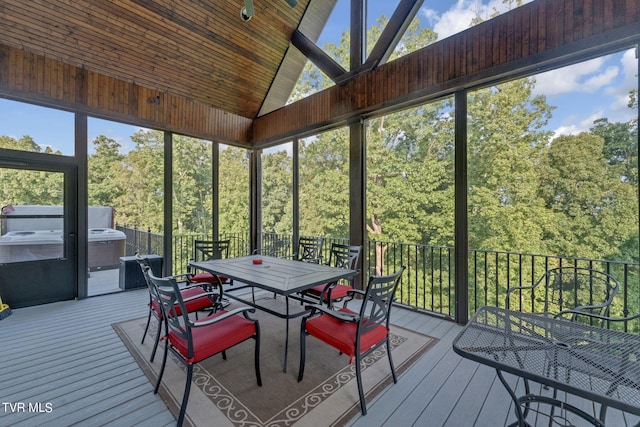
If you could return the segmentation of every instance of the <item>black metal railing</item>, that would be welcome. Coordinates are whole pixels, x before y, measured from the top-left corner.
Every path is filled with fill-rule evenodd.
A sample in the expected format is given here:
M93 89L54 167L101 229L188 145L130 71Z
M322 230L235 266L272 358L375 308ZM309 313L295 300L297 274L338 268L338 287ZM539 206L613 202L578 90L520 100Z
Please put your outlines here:
M116 224L116 229L123 232L126 236L125 247L125 256L131 256L137 253L144 254L152 254L163 255L163 234L152 233L150 229L144 230L137 229L137 227L130 228L126 224L122 226Z
M622 317L640 312L640 263L586 259L584 258L471 249L468 255L469 289L468 293L470 312L474 313L481 305L504 306L507 289L511 287L532 284L548 269L563 266L584 267L603 271L615 277L621 285L611 309L611 316ZM454 248L374 240L367 240L363 252L364 268L367 274L390 274L404 264L407 268L397 292L397 304L413 309L453 319L455 311L455 289ZM162 254L162 236L151 232L119 227L127 236L127 254L133 254L137 249L141 252ZM193 256L193 244L196 239L212 239L202 234L174 235L173 252L174 274L185 270L188 262ZM260 239L262 252L281 256L291 256L296 250L290 234L262 233ZM230 256L240 256L249 254L249 233L222 233L220 238L231 240ZM323 247L323 260L328 260L331 243L347 244L349 239L328 237Z

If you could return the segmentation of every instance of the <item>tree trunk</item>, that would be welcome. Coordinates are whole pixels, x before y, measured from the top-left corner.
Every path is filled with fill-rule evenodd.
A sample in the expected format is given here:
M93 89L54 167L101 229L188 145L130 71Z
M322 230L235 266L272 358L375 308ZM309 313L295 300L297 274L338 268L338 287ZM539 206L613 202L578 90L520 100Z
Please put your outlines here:
M375 245L375 267L374 265L376 275L383 275L385 270L384 261L384 255L387 249L387 245L380 242L376 242ZM381 222L379 218L372 214L371 219L371 225L366 226L367 230L372 237L372 241L376 239L375 235L381 235L382 231Z

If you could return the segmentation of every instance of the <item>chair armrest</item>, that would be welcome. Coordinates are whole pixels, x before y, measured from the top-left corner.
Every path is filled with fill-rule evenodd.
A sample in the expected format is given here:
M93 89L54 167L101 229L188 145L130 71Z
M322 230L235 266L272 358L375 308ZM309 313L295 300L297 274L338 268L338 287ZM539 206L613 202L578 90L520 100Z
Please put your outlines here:
M338 282L336 281L332 282L330 282L325 285L320 295L320 300L323 301L325 297L326 294L331 292L332 289L336 287Z
M194 274L188 273L180 273L169 277L176 279L176 281L181 282L187 281L187 278L193 275ZM180 280L181 279L183 280Z
M605 322L626 322L634 320L640 318L640 313L631 316L623 317L611 317L593 313L591 313L575 309L568 310L564 310L555 315L555 317L561 317L570 314L573 321L577 316L583 316L599 320L604 323Z
M202 298L211 296L218 297L219 295L215 293L211 292L204 292L204 293L196 295L191 296L183 299L183 302L188 302Z
M520 290L520 291L528 289L531 290L535 288L535 285L524 285L522 286L515 286L508 289L506 293L505 302L505 308L510 309L510 294L514 292Z
M360 318L359 314L336 311L325 306L320 304L312 304L308 305L305 305L305 309L312 311L308 316L312 316L315 312L321 312L342 321L347 322L358 322Z
M229 311L222 315L217 316L209 319L192 322L191 325L193 327L200 327L209 325L214 324L241 313L245 314L246 318L246 312L254 313L256 309L249 307L240 307L233 310Z
M191 289L198 287L205 289L208 287L212 287L217 285L214 284L209 282L187 282L188 284L181 287L180 286L180 290L184 290Z
M367 295L366 294L366 291L354 288L347 291L347 293L354 294L359 294L363 296Z
M194 275L191 273L182 273L174 275L168 276L167 277L167 278L171 278L176 280L177 283L189 283L189 278ZM188 285L182 288L185 289L183 288L193 287L193 285Z

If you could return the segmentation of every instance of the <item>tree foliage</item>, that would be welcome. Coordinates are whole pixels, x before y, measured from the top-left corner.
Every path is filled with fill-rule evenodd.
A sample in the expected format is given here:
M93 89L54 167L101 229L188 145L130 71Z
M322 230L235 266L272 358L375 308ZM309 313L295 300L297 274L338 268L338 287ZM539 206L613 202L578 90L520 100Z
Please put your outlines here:
M0 202L0 206L41 204L50 205L62 205L64 194L64 178L63 173L55 172L23 170L19 168L0 168ZM41 148L30 136L26 135L19 139L6 136L0 136L0 148L39 153L60 154L59 150L54 152L49 148Z
M522 252L629 261L638 259L638 120L614 124L604 117L595 121L590 131L578 135L554 137L546 128L554 110L544 96L534 96L535 78L525 78L470 92L468 98L467 189L470 248ZM366 209L370 239L442 246L454 246L455 147L454 102L450 97L366 121ZM217 196L220 203L219 221L222 232L246 232L249 221L249 164L247 151L232 147L221 148L219 165L212 165L212 144L199 139L173 135L173 233L211 233L213 192L212 167L219 167L220 184ZM96 152L89 157L89 198L90 204L114 206L119 223L163 232L164 183L163 178L164 139L160 131L140 130L131 136L135 148L123 154L119 143L102 135L92 142ZM349 130L344 127L299 140L301 234L346 238L349 233ZM292 232L293 193L291 145L262 152L262 230L287 234ZM60 203L61 174L35 174L15 169L1 169L1 203ZM434 42L438 36L414 20L390 60ZM330 80L310 64L306 66L291 99L297 99L330 86ZM0 136L0 147L37 152L46 152L28 135L18 140ZM325 48L342 66L348 67L349 34L345 31L338 45L328 44ZM369 33L370 48L381 33L388 20L382 17ZM629 96L629 108L637 108L637 90Z

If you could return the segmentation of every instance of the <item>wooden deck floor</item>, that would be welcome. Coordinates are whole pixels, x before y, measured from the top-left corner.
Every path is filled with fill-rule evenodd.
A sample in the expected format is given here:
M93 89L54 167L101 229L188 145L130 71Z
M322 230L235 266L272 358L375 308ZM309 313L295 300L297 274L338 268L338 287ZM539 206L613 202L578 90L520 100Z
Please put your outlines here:
M79 301L70 301L13 310L13 314L0 322L0 426L66 426L73 425L154 426L175 425L175 420L160 398L153 394L151 385L112 329L112 323L145 315L145 305L149 298L146 289L93 297ZM369 414L365 417L358 416L349 423L349 427L394 426L504 426L514 419L509 397L492 369L461 358L452 351L451 343L461 328L454 323L401 309L394 309L392 323L436 337L440 340L411 368L400 377L398 383L388 388L368 403ZM625 425L625 419L618 413L613 425ZM18 404L26 405L22 411Z

